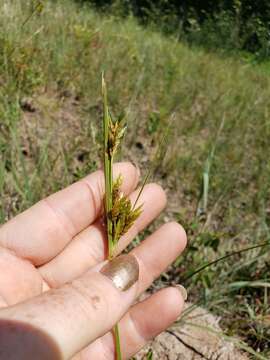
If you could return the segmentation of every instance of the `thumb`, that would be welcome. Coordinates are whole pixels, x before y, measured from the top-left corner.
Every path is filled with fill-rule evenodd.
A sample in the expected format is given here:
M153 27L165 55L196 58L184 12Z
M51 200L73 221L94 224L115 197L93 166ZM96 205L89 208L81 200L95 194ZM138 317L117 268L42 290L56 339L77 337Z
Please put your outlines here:
M68 359L99 337L109 331L121 318L128 309L136 297L136 283L139 277L139 265L134 255L124 255L113 260L104 265L99 272L91 271L73 282L55 290L51 290L27 301L0 311L0 359L19 360L39 359L43 360L48 359L53 360Z

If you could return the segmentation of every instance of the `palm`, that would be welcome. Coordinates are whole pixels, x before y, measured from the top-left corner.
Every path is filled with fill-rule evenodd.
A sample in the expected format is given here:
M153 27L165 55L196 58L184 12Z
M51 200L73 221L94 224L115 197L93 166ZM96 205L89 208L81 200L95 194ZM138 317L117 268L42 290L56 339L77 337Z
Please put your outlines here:
M105 259L107 250L106 239L100 219L103 200L102 172L97 172L90 175L85 179L45 199L7 223L0 228L0 306L9 306L26 300L52 288L60 287L84 274L87 270ZM134 251L136 255L145 266L145 270L140 278L139 292L144 291L152 281L179 253L185 245L185 238L177 225L165 225ZM144 205L143 214L129 231L120 241L118 248L118 253L122 251L138 232L146 226L158 215L165 205L165 196L160 187L152 184L147 186L142 194L141 201ZM108 333L102 340L98 340L79 354L81 359L102 358L101 349L106 354L106 359L113 358L112 338ZM135 199L137 194L134 190L138 181L138 175L134 167L129 164L124 163L116 165L116 171L124 176L123 191L130 195L131 201ZM123 351L127 356L131 355L139 346L130 345ZM152 244L158 238L159 243L158 247ZM167 241L163 241L165 229ZM154 260L159 257L158 267ZM166 245L171 241L171 249Z

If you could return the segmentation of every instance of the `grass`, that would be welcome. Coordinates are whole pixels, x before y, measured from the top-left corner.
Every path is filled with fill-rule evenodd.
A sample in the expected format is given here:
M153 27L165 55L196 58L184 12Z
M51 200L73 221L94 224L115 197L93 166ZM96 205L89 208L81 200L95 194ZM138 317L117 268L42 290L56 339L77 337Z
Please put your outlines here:
M269 75L259 67L227 56L223 58L195 47L191 49L171 37L165 37L148 29L143 29L131 18L124 21L111 16L101 16L68 0L45 1L43 11L36 13L22 26L31 13L31 1L1 1L0 10L0 182L1 195L0 218L3 222L50 193L78 179L101 165L102 141L102 100L100 92L100 73L105 70L109 85L108 94L113 115L125 110L128 115L128 132L120 152L122 158L127 158L139 164L142 170L148 169L160 143L160 137L174 113L171 129L168 134L166 155L155 160L155 178L167 189L169 201L168 209L161 219L175 218L185 226L189 239L188 251L169 270L166 277L171 283L183 281L189 274L205 264L229 253L270 240L270 175L269 148L270 128ZM255 356L269 358L270 290L270 263L269 246L240 253L208 268L185 282L192 301L201 304L220 316L226 336L237 336L253 349Z

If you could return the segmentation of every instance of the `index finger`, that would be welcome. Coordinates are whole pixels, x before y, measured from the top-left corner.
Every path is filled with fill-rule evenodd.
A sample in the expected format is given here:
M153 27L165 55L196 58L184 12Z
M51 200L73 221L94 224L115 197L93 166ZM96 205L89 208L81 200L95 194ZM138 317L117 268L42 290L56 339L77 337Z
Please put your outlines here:
M35 265L40 265L45 263L58 254L72 239L77 234L88 226L101 214L104 194L104 178L103 171L99 170L91 174L85 178L56 193L41 201L3 225L0 230L0 245L11 250L21 257L31 261ZM115 178L120 174L123 176L122 192L128 194L137 187L139 176L138 169L129 162L115 164L114 167Z

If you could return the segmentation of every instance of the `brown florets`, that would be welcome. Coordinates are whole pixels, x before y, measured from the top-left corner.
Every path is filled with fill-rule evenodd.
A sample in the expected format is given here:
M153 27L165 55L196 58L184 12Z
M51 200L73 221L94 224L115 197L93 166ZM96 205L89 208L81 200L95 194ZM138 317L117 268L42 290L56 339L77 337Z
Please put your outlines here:
M122 178L120 175L114 183L113 188L112 199L113 201L111 214L109 215L112 223L112 234L113 242L116 243L119 241L120 237L124 235L131 227L142 212L142 205L135 208L132 205L130 199L126 196L120 191L120 187L122 183Z

